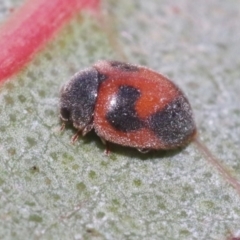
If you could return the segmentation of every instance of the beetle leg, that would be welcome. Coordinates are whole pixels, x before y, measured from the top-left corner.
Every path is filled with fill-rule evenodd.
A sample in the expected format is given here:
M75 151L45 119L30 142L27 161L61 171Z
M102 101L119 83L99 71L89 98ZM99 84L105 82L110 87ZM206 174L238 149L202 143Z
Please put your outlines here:
M89 132L92 130L93 126L93 124L88 124L82 131L82 136L84 136Z
M105 155L109 156L111 152L109 146L108 142L105 141L105 146L106 144L105 152L104 150Z
M144 154L149 152L150 150L151 149L139 148L137 150L142 153L144 153Z
M61 126L60 131L61 132L65 130L65 125L66 125L64 121Z
M74 144L78 139L82 132L83 131L79 129L75 135L71 138L71 143Z
M105 145L107 144L106 140L100 137L102 143Z
M100 138L102 142L106 147L104 153L105 155L109 156L110 154L110 150L108 142L104 139L100 137Z

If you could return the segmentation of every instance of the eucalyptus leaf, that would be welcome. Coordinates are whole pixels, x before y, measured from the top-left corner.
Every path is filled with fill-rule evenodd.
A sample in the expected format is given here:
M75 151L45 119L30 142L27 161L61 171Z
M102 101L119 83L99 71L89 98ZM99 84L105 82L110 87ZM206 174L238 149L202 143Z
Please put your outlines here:
M196 145L190 144L186 148L172 151L161 151L142 154L133 149L110 144L111 153L108 157L104 153L105 147L93 131L73 145L70 141L76 130L70 126L60 132L61 123L59 119L59 89L74 73L91 65L100 59L110 59L121 60L123 55L131 63L145 65L168 76L186 93L193 108L198 128L199 137L210 150L230 171L235 178L240 179L240 104L240 65L239 50L240 34L239 27L240 15L239 0L205 0L201 1L179 0L156 0L120 1L110 0L104 2L103 9L107 22L103 22L88 14L81 14L71 21L42 52L38 54L28 66L1 86L0 95L0 239L185 239L226 239L230 233L235 234L240 228L240 197L237 192L197 149ZM0 4L2 8L1 21L8 16L6 6L19 5L20 1L2 0Z

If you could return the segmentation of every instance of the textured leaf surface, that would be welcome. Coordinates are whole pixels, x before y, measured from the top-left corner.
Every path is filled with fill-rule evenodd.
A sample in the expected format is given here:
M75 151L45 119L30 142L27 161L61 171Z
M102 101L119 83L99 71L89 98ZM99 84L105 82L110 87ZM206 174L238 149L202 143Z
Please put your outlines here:
M240 98L239 19L240 13L238 1L206 0L199 2L187 0L112 1L104 2L103 8L109 12L108 20L113 29L106 34L105 28L92 16L80 15L76 18L20 73L1 86L0 93L0 221L0 239L7 239L181 239L225 239L229 232L238 231L240 224L240 197L237 193L218 172L198 151L195 145L191 144L183 150L166 152L156 152L143 155L132 149L111 145L112 154L108 157L104 155L104 147L98 137L93 133L81 139L74 145L70 144L70 138L76 131L68 127L63 133L59 133L58 104L59 88L73 73L101 59L119 59L123 51L130 62L146 65L169 76L186 92L194 110L200 137L214 154L218 156L236 178L240 180L240 109L239 104ZM21 4L20 0L11 1L5 0L0 3L0 20L7 18L9 7ZM116 46L116 40L121 44Z

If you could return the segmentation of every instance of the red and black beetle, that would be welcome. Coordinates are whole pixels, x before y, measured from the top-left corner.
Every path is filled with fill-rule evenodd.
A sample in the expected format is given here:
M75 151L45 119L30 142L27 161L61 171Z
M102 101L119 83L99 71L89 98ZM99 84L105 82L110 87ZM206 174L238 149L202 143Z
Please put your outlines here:
M93 67L83 70L75 74L61 89L60 104L60 116L63 121L70 122L84 135L94 128L98 136L104 140L125 146L133 147L140 150L165 149L173 149L184 145L190 142L196 134L196 128L191 107L187 99L183 93L172 81L160 74L150 69L144 67L116 61L108 61L102 60L93 65Z

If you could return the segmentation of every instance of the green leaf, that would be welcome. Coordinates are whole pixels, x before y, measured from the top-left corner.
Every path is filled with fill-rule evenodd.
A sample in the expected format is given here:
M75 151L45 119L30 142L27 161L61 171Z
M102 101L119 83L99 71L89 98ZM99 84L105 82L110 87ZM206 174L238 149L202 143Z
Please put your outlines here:
M185 91L194 110L200 138L210 150L230 171L233 177L240 178L239 150L240 138L240 119L239 94L240 90L239 29L239 2L235 0L228 1L214 0L199 2L191 1L143 0L133 1L123 0L104 2L104 9L108 11L107 25L90 15L80 15L61 31L57 37L19 74L1 86L0 93L0 200L0 239L7 239L200 239L226 239L229 234L239 230L240 222L240 197L237 192L218 171L198 150L195 144L191 144L182 150L141 154L136 150L110 144L111 152L110 157L104 154L105 147L93 132L80 139L73 145L69 141L76 131L70 127L60 133L61 124L58 115L58 100L60 87L77 71L91 65L99 59L122 59L124 55L129 62L148 66L168 76Z

